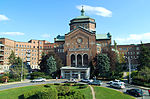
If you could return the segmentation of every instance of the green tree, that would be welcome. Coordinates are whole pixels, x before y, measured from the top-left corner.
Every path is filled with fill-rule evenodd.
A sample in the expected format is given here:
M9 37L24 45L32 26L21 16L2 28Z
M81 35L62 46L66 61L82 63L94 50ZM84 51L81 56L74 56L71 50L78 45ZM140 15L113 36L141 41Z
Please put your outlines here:
M11 53L9 57L8 56L9 63L7 64L11 65L14 65L16 62L16 56L13 50L11 50Z
M62 64L62 61L58 55L54 52L49 52L48 54L43 56L41 61L40 64L40 68L41 72L42 72L46 73L47 71L47 66L46 68L47 64L47 58L48 60L50 56L53 56L56 62L57 72L58 75L60 75L60 68L65 65Z
M53 77L53 73L54 75L57 69L56 66L56 62L53 56L50 56L48 60L47 58L47 66L46 64L47 68L46 70L48 71L46 72L48 75L52 75Z
M106 54L98 54L97 56L97 60L96 69L98 76L103 77L107 77L108 75L108 73L110 69L110 60Z
M142 44L141 46L140 53L138 60L139 63L138 70L140 70L145 67L145 66L150 68L150 50L149 49L150 47L147 47Z

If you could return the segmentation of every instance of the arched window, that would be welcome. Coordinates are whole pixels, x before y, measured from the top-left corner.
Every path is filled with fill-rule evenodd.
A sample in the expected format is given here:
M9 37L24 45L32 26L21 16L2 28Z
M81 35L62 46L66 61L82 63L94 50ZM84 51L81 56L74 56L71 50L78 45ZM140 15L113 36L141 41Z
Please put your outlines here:
M75 55L73 53L71 56L71 67L75 67Z

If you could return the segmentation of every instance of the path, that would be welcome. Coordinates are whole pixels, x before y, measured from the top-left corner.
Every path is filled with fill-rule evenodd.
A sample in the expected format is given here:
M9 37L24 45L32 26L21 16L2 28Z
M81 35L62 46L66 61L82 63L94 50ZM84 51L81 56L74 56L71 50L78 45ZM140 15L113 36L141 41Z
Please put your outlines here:
M91 89L92 93L93 99L97 99L95 97L95 93L93 87L90 85L89 85Z

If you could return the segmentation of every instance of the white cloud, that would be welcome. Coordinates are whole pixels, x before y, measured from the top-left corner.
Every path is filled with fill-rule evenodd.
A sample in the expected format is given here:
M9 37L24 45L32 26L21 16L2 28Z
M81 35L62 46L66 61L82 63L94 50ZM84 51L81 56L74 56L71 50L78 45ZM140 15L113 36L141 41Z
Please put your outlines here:
M20 35L24 35L24 33L20 32L0 32L0 35L8 35L15 36Z
M5 21L10 19L4 15L0 15L0 21Z
M109 10L103 7L94 7L86 5L80 5L76 6L76 8L80 10L82 9L82 6L83 6L87 14L88 13L89 14L93 14L105 17L112 17L112 12Z
M150 33L145 33L141 34L130 34L128 38L117 38L113 40L117 40L115 41L119 44L138 44L142 41L144 43L149 43L150 41Z
M41 37L46 38L50 38L50 34L45 34L41 35Z

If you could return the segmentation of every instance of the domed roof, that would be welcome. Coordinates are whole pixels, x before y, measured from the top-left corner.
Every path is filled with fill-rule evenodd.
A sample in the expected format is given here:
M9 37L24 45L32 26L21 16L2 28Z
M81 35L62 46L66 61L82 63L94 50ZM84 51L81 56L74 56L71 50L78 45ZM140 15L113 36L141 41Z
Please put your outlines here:
M79 16L73 19L80 19L89 18L91 17L85 16Z
M83 8L83 7L82 5L81 16L79 16L73 19L82 19L89 18L91 17L85 16L84 12L85 12Z

